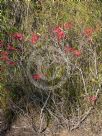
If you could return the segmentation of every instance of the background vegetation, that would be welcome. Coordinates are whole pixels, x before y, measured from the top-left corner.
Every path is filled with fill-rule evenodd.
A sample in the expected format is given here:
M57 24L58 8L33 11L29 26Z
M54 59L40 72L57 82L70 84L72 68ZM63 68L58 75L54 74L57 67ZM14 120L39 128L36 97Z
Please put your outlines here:
M30 117L31 122L34 126L33 127L34 133L42 136L46 131L48 127L54 129L50 131L54 133L58 130L62 129L73 130L79 127L84 120L92 113L96 112L95 115L98 119L102 112L101 98L102 100L102 37L101 39L102 31L102 1L80 1L82 2L67 0L23 0L0 0L0 67L1 76L0 79L0 108L4 111L8 126L15 120L16 120L17 116L28 114L26 115ZM54 72L52 71L57 70L56 76L57 78L51 82L41 81L37 80L38 84L42 84L43 88L36 86L31 81L28 74L28 62L32 64L31 71L36 70L35 65L39 53L37 55L37 50L39 50L42 61L44 58L44 54L49 53L49 58L51 58L50 51L55 50L53 51L55 64L56 62L56 51L59 58L60 63L51 65L47 72L44 67L42 71L47 75L47 81ZM46 84L54 86L62 78L63 74L68 77L67 78L66 82L61 86L55 89L46 89ZM66 35L66 37L62 37L61 41L58 41L57 36L58 35L53 32L56 27L61 27ZM65 48L67 53L62 60L64 52ZM69 51L69 48L75 50L74 52ZM41 38L36 39L32 39L37 36ZM31 56L32 52L36 56ZM37 124L37 118L40 121ZM35 112L36 110L36 117L34 117ZM5 130L1 129L1 133ZM67 27L64 26L67 22ZM54 128L51 127L54 123ZM7 60L9 56L10 61ZM99 116L96 114L100 112ZM66 63L63 62L67 59ZM7 47L13 47L13 49ZM78 51L78 55L75 51ZM31 59L33 60L29 60L29 56ZM45 61L47 58L45 56ZM58 32L61 30L57 30ZM68 48L66 48L67 44ZM68 70L66 73L66 69Z

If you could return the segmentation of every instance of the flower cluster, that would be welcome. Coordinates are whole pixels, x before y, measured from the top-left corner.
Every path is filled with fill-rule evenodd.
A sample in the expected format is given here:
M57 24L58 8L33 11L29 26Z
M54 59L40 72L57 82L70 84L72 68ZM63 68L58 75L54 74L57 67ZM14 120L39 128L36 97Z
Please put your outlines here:
M17 53L19 48L17 47L18 48L14 47L15 46L11 43L8 43L4 46L4 42L3 40L0 40L0 45L1 49L0 54L0 60L4 62L10 66L15 66L16 64L16 62L15 62L10 59L10 55L8 54L11 54L13 52L17 51ZM11 37L13 40L21 42L24 41L24 34L16 32L12 34L11 33ZM31 39L30 40L31 44L35 44L38 40L39 39L39 35L38 35L34 33L33 32ZM3 45L4 47L3 49Z
M65 53L69 53L69 52L73 53L73 55L77 56L75 57L80 57L81 55L81 51L76 49L73 47L65 46L64 49Z
M0 54L1 58L0 56L0 60L5 61L9 61L8 52L4 51L1 51Z
M41 74L35 74L31 76L33 77L32 78L36 80L42 79L40 78L42 77Z
M0 46L3 50L4 49L3 51L0 52L1 57L0 58L1 61L6 62L7 65L14 66L16 65L16 61L15 63L11 58L10 60L10 55L8 55L14 52L18 52L18 47L16 47L12 44L14 43L9 43L5 46L4 45L4 41L2 40L0 40ZM72 22L67 22L62 25L56 26L58 27L53 28L53 32L55 35L59 43L63 40L66 40L68 36L69 39L69 35L65 33L68 31L70 34L70 30L69 32L70 29L71 31L74 26ZM68 43L64 44L64 52L67 53L65 54L70 53L74 55L72 56L79 57L82 55L82 52L73 46L73 47L69 45L66 44ZM11 34L11 38L16 41L18 42L16 43L20 42L22 42L20 43L24 42L24 34L18 32L14 32L16 33ZM28 41L32 44L33 44L33 45L37 43L37 42L40 38L40 35L33 32L31 35L31 37ZM83 31L84 36L89 38L89 37L93 38L92 37L94 31L93 28L89 27L91 28L85 28ZM41 79L42 76L38 73L36 75L35 73L32 77L32 78L37 80ZM91 98L89 99L93 100L93 98ZM2 48L5 47L7 48ZM5 52L5 49L7 49L6 50Z
M7 50L10 51L16 51L18 50L14 47L13 46L12 44L8 44L7 46Z
M33 33L32 35L31 42L32 44L36 44L36 43L39 39L40 38L38 34Z
M97 96L88 96L87 98L90 103L93 104L96 102L97 98Z
M24 37L23 34L19 33L14 33L12 36L13 39L17 40L22 41Z
M9 57L9 53L6 51L1 51L0 54L1 55L0 60L11 66L17 65L16 64L16 62L12 61Z
M92 37L92 35L94 31L92 28L85 28L84 31L84 35L87 37Z
M58 27L54 28L53 32L55 33L58 40L59 41L60 41L65 38L65 34L63 30L59 25Z

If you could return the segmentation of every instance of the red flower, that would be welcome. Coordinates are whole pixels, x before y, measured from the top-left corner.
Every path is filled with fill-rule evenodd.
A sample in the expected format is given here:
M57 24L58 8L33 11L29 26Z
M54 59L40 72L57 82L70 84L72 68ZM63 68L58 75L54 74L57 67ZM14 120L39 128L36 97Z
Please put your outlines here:
M65 36L65 34L62 28L58 26L59 27L57 27L52 31L55 33L56 33L57 38L59 41L63 39Z
M81 52L78 50L76 50L73 52L75 56L80 57L81 56Z
M3 56L8 56L8 52L6 51L1 51L0 54Z
M16 64L16 62L11 61L7 61L7 64L13 66L17 65Z
M88 101L93 103L96 102L97 98L96 96L88 96Z
M4 56L0 58L0 60L4 61L8 61L9 60L8 56Z
M8 53L7 51L1 51L0 53L1 57L0 60L4 61L8 61L9 60Z
M70 22L68 22L64 24L64 29L72 29L73 28L73 24Z
M75 50L75 48L67 46L64 47L65 53L71 52L74 52Z
M58 32L57 37L59 41L63 39L64 37L65 39L65 33L63 31L59 33Z
M33 33L32 35L31 42L33 44L34 44L38 41L39 37L39 35Z
M59 26L55 28L54 28L53 32L58 33L62 32L64 30Z
M8 45L7 50L11 51L15 51L18 50L14 47L10 45Z
M91 37L94 31L92 28L85 28L84 31L84 35L88 37Z
M40 78L43 77L39 74L35 74L31 77L36 80L42 79Z
M91 99L91 100L95 102L97 98L96 96L92 96Z
M79 57L81 54L82 53L78 50L72 47L66 46L64 48L65 53L72 52L75 56Z
M23 39L23 34L19 33L14 33L13 36L14 39L17 40L22 41Z

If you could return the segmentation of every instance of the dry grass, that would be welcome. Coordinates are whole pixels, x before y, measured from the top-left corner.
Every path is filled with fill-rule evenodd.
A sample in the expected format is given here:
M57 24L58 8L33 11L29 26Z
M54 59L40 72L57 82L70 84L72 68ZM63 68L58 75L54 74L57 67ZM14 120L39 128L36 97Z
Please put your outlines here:
M8 131L6 136L102 136L102 113L96 110L94 110L93 114L92 114L87 118L83 124L81 124L79 128L71 132L67 130L65 129L67 128L64 128L58 129L58 126L56 126L55 122L51 122L53 123L49 125L49 126L43 133L39 133L38 130L39 132L39 122L38 124L39 116L37 110L33 109L35 110L29 114L19 115L19 118L18 116L15 122L13 122L13 123L10 130ZM34 118L35 118L33 123L36 127L37 130L37 126L38 127L37 133L36 131L35 133L34 126L32 124L32 118L31 120L32 115L32 113Z

